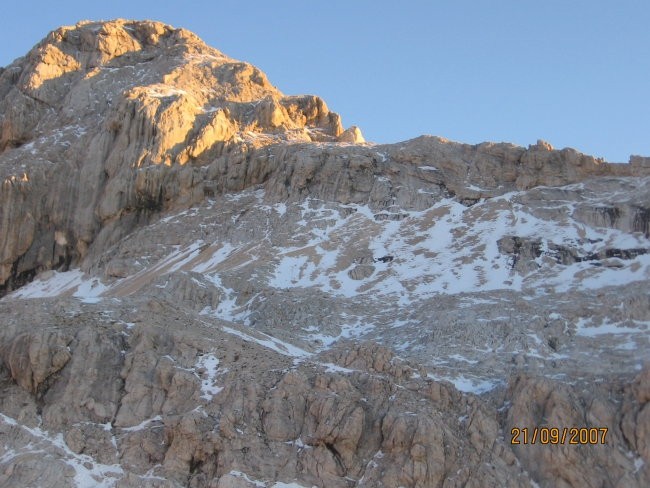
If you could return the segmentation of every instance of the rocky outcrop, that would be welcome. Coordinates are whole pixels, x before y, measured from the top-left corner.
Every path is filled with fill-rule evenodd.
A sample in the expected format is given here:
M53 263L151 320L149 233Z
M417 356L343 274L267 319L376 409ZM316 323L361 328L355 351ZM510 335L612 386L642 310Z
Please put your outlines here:
M639 169L642 168L649 168L650 166L650 157L645 157L637 155L633 155L631 156L630 157L629 162L631 166Z
M62 269L85 258L90 245L98 243L98 253L165 205L187 205L203 199L202 187L196 189L200 176L192 171L182 171L182 165L208 162L232 147L255 147L279 140L334 141L343 133L339 116L329 111L322 99L312 96L284 97L256 67L229 58L207 46L190 32L153 22L116 21L104 23L84 23L55 30L23 58L18 59L0 75L0 174L3 180L1 192L0 286L7 290L20 286L38 271L51 268ZM356 128L345 138L362 139ZM49 194L45 201L39 195Z
M543 244L541 239L531 239L514 236L507 236L496 242L501 253L511 256L511 268L516 269L519 273L526 274L531 271L540 268L541 264L538 260L548 257L563 265L569 265L574 263L587 262L596 266L620 266L619 260L630 260L642 255L650 253L650 249L642 248L619 249L613 248L604 249L599 252L584 254L578 249L556 244L547 244L546 249L542 250Z
M42 475L65 463L72 466L85 460L88 476L112 469L121 486L137 486L153 474L169 479L167 486L229 486L240 472L254 480L295 480L309 486L436 486L440 485L525 486L533 479L542 485L568 479L566 486L578 486L571 476L590 486L604 477L613 480L625 476L626 486L642 486L645 470L632 475L634 460L610 453L630 444L647 460L643 417L647 371L623 393L623 404L592 401L587 414L575 410L574 389L534 377L513 378L508 395L512 402L504 415L474 398L462 395L449 385L429 380L424 369L394 357L388 350L371 344L336 349L286 372L287 358L215 328L207 344L201 324L187 323L182 334L159 328L160 306L150 302L130 326L91 310L57 313L52 302L43 310L54 320L51 326L35 329L31 335L20 334L23 324L16 314L13 331L3 331L3 343L12 345L4 354L2 433L14 439L16 454L0 480L1 487L23 482L23 470L30 466ZM608 445L565 452L566 459L560 464L555 453L560 447L541 446L510 446L507 431L513 426L582 423L586 417L591 424L621 425L611 430ZM56 457L35 464L26 447L26 442L62 450ZM30 362L15 361L21 348L29 350ZM57 431L64 434L66 449L55 441ZM62 486L74 485L73 481L54 478ZM18 417L24 425L39 425L29 429L11 421ZM517 464L515 452L523 462L527 472Z
M505 405L497 410L473 396L463 395L448 384L428 379L423 368L394 356L389 350L374 344L345 344L287 370L288 358L219 327L209 329L176 311L183 330L160 326L175 314L162 302L141 303L135 324L66 302L45 303L41 313L50 317L49 326L29 326L19 309L9 314L11 326L2 332L3 390L1 431L12 440L11 465L0 474L0 487L24 483L27 468L41 475L61 470L51 481L59 486L74 486L74 476L81 473L97 482L107 473L119 480L119 486L138 486L149 478L166 479L165 486L245 486L244 479L294 481L306 486L468 486L599 486L644 486L649 478L646 466L650 461L644 420L648 399L647 368L622 392L603 384L600 391L585 391L544 378L522 375L514 376L499 401ZM607 444L590 446L511 445L511 428L582 425L609 426ZM35 461L27 444L49 450L54 456ZM625 454L637 451L645 465Z
M59 371L66 365L70 358L68 345L72 339L59 334L45 331L40 331L33 335L25 333L3 341L2 357L5 365L14 381L24 389L32 393L36 393L46 380Z
M390 146L366 143L358 127L346 128L318 96L284 96L259 69L209 47L192 34L157 22L84 22L52 32L27 55L0 72L0 436L0 486L275 487L646 486L650 483L648 439L648 325L650 171L644 158L632 157L630 164L610 164L570 149L556 150L543 141L526 148L504 143L463 144L428 135ZM606 442L513 442L513 429L608 429Z
M557 151L542 142L527 149L507 144L464 145L428 136L392 146L348 146L365 142L357 126L343 131L340 117L329 110L323 100L314 96L283 96L258 68L232 59L206 45L190 32L153 22L116 21L57 28L23 58L17 60L0 74L0 175L4 181L0 193L0 285L5 291L17 288L45 269L63 269L89 261L88 253L95 257L160 210L190 206L219 191L235 191L263 183L271 200L310 196L345 202L369 202L379 208L394 205L420 209L447 195L469 203L514 189L525 189L540 185L563 185L599 175L648 174L644 164L611 165L569 149Z
M545 427L572 426L590 430L593 439L598 431L597 442L589 443L578 449L562 449L550 442L524 445L522 440L513 449L527 471L543 486L634 486L647 484L650 480L650 472L647 467L650 460L645 440L648 412L649 370L645 369L629 384L622 389L608 385L600 385L595 389L576 391L565 385L559 385L547 379L521 377L513 378L509 386L508 398L511 403L507 411L505 422L507 430L527 428L532 437L535 428ZM614 445L619 447L613 451L609 448ZM558 435L563 436L563 429L559 430ZM586 432L577 433L585 438ZM572 434L569 430L569 443Z

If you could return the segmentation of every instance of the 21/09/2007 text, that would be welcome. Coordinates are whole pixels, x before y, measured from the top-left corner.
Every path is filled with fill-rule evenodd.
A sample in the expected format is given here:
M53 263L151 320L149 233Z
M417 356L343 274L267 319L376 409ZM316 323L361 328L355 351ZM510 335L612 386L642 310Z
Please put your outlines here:
M573 445L590 445L605 444L608 430L608 427L594 428L579 428L575 427L569 428L565 427L563 428L549 427L519 428L515 427L511 429L511 444L516 445L523 444L562 445L566 444Z

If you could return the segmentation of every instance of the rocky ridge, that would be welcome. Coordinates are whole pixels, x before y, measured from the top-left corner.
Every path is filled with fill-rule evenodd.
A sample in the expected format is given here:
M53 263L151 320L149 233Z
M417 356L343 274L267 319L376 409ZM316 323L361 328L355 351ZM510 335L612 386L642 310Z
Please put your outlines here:
M5 440L0 452L0 486L191 486L195 487L312 486L645 486L650 483L648 334L650 303L645 287L650 277L650 171L644 157L633 157L630 164L610 164L570 149L556 150L542 140L527 149L506 143L467 145L427 136L393 145L367 144L356 126L343 131L340 117L315 96L284 96L253 66L229 58L189 33L157 22L85 22L54 31L25 56L0 71L0 287L5 296L0 302L0 432ZM512 427L609 427L606 445L511 445Z

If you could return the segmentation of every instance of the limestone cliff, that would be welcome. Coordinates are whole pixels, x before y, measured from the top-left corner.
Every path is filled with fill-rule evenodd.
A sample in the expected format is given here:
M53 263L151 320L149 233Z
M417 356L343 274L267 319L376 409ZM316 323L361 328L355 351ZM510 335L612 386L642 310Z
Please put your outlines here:
M504 143L463 144L428 135L389 146L366 142L357 126L344 129L340 118L318 96L284 96L255 66L229 58L187 31L156 22L85 22L53 31L26 55L0 71L0 315L0 486L238 487L452 487L456 486L639 487L650 485L650 297L650 166L638 155L627 164L610 164L570 149L556 150L543 141L526 148ZM578 442L513 442L513 429L575 428L608 435Z
M36 271L78 263L96 239L112 243L131 229L141 214L162 208L172 199L181 204L197 203L204 196L195 186L195 172L182 166L201 167L235 147L245 151L280 141L336 141L338 136L354 143L361 136L353 131L343 132L339 115L329 111L323 100L314 96L285 96L270 84L263 72L249 64L236 61L209 47L190 32L153 22L116 21L105 23L84 23L54 30L29 53L6 68L0 77L0 168L3 181L1 199L0 283L11 288L26 281Z
M3 182L0 194L0 287L9 291L46 269L63 269L82 263L91 246L98 255L155 212L195 204L211 194L264 184L271 198L278 201L294 195L332 198L342 202L381 204L394 196L405 207L418 207L412 190L435 183L443 195L474 199L541 185L554 186L580 181L589 176L649 174L643 165L610 165L570 149L555 151L543 142L526 149L507 144L462 145L435 138L422 138L389 147L327 145L338 140L352 144L364 142L358 127L343 131L339 115L329 111L324 101L314 96L284 96L254 66L231 59L205 44L192 33L154 22L117 21L102 23L83 23L53 31L23 58L17 60L0 74L0 176ZM397 196L372 182L380 174L388 178L392 186L403 188ZM439 172L422 174L417 165L434 165ZM355 154L350 161L341 161L346 153ZM378 158L377 149L387 154Z

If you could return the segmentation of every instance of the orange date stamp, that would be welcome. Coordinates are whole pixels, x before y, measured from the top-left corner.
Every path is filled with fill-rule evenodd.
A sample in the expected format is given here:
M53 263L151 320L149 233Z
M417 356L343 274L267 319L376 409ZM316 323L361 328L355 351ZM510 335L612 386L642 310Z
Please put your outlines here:
M511 445L532 445L536 444L547 445L591 445L606 444L606 439L608 431L608 427L595 428L597 427L588 428L584 427L580 428L575 427L569 428L546 427L520 428L515 427L511 429Z

